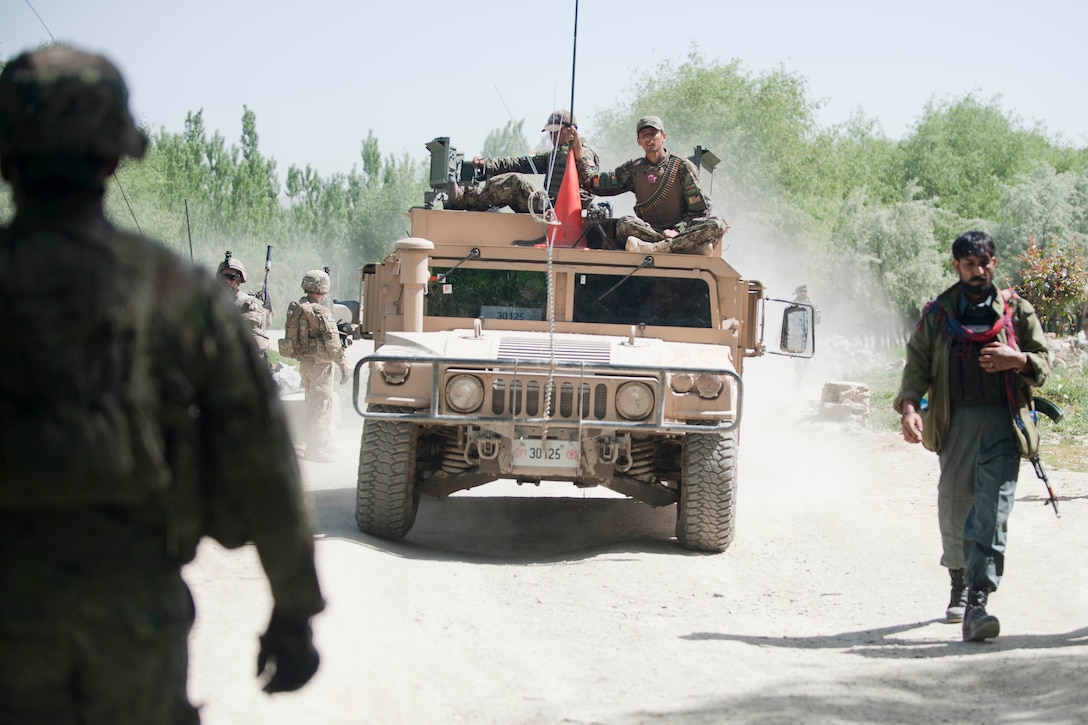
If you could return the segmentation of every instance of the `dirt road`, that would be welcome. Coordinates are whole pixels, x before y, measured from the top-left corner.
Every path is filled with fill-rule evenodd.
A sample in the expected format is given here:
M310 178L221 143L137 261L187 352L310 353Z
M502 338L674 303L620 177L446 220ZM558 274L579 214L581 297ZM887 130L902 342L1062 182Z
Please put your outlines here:
M1043 486L1025 464L1011 521L1005 581L989 609L1001 618L1002 636L993 643L963 644L958 626L942 623L948 588L936 523L936 457L889 434L877 434L811 418L817 384L797 395L790 361L771 358L748 363L740 467L737 541L721 556L686 553L673 541L674 512L560 484L525 489L504 481L443 501L423 500L415 528L404 542L390 543L358 533L352 518L360 423L348 408L339 437L341 463L302 464L320 535L316 552L329 607L314 623L323 667L300 693L266 697L254 676L257 637L267 622L271 602L253 550L229 551L207 544L186 572L200 611L191 646L191 698L203 707L204 725L410 723L1088 723L1088 547L1085 542L1088 476L1051 471L1051 481L1062 498L1060 520L1041 503Z

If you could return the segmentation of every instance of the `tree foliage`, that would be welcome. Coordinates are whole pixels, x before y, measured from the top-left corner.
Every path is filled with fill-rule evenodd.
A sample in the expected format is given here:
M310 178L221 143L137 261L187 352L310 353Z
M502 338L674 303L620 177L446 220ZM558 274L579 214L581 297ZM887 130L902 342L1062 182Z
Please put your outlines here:
M1028 239L1026 251L1018 256L1022 270L1022 280L1017 288L1018 293L1032 303L1045 329L1052 332L1067 334L1079 328L1079 313L1084 305L1084 294L1088 284L1088 274L1086 270L1083 251L1073 242L1060 240L1053 235L1045 247L1033 236Z
M984 100L970 93L958 100L928 103L911 135L903 142L903 178L916 180L926 197L964 219L995 219L998 215L1001 185L1029 171L1034 161L1057 159L1059 155L1052 152L1051 144L1040 131L1023 129L1018 118L1004 111L996 99Z
M530 154L530 146L524 135L524 120L515 121L509 120L502 128L493 130L485 137L481 154L485 158L520 156Z
M744 274L791 289L803 275L824 310L824 328L846 333L875 328L893 331L893 340L914 323L921 305L951 281L948 264L951 239L969 227L990 230L998 244L999 270L1055 320L1068 312L1072 297L1054 298L1057 284L1067 295L1084 296L1076 282L1088 237L1088 149L1048 135L1044 126L1027 127L995 99L973 93L928 103L903 139L891 139L860 109L846 122L825 128L816 123L820 107L803 76L781 67L754 73L739 60L709 59L693 46L686 55L648 70L616 99L602 99L592 142L606 170L640 154L633 125L641 115L663 117L670 151L687 156L700 144L723 160L703 185L732 227L726 240L727 258ZM206 127L201 109L187 114L181 133L149 130L149 155L140 162L125 161L110 184L106 210L115 223L159 238L200 265L215 266L228 248L251 267L249 288L258 283L265 245L274 245L273 295L278 315L299 292L300 275L313 267L332 267L334 297L356 297L359 265L381 259L407 231L406 209L421 202L426 188L426 160L382 155L377 137L369 130L350 172L324 175L310 165L290 166L281 178L275 160L261 153L257 116L243 105L241 137L234 143ZM509 121L489 133L481 153L488 156L522 155L527 150L523 121ZM849 327L836 327L836 299L855 315ZM0 194L0 221L10 218L14 208L7 190ZM1056 245L1030 247L1032 239L1055 240Z

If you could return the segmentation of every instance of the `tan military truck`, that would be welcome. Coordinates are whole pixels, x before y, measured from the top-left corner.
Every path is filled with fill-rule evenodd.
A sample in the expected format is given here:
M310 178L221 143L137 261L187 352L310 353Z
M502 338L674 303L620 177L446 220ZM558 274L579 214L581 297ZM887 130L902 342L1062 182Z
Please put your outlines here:
M432 168L432 187L424 206L410 210L411 231L381 263L363 266L363 334L374 337L375 351L356 366L354 401L364 420L357 487L356 522L362 531L392 540L405 536L413 525L421 493L441 497L503 478L522 482L567 481L578 487L603 486L654 506L677 505L676 536L684 548L722 552L734 538L743 360L763 354L764 287L745 279L722 258L545 245L551 227L529 215L433 209L446 180ZM812 355L810 313L801 305L784 309L781 345L786 354ZM590 222L600 243L607 244L615 222L598 218ZM362 406L362 367L369 366Z

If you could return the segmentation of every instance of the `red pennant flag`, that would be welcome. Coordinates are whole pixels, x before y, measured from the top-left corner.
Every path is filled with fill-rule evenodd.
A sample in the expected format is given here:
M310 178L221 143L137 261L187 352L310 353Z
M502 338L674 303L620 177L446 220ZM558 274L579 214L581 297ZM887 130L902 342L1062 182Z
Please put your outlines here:
M569 247L578 241L578 247L585 247L585 239L581 237L583 229L582 207L578 178L578 172L572 149L568 154L566 168L555 204L556 217L561 224L555 236L555 245Z

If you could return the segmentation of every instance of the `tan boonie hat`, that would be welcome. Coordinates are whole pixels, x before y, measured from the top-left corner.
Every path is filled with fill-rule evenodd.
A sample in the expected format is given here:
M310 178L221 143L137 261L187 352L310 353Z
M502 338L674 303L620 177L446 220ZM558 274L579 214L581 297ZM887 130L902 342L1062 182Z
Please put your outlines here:
M86 154L101 158L126 155L138 158L144 155L148 140L136 127L128 107L128 90L116 66L101 55L79 51L62 43L39 50L22 53L6 65L0 75L0 153L11 154L70 153Z
M661 131L664 131L663 121L657 116L647 116L639 119L636 126L636 133L641 132L642 129L648 127L654 128Z
M562 109L557 109L547 118L545 127L541 131L552 132L556 132L561 130L563 126L568 125L577 127L577 119L571 115L570 112Z

